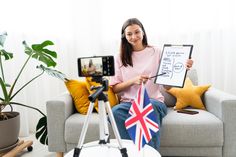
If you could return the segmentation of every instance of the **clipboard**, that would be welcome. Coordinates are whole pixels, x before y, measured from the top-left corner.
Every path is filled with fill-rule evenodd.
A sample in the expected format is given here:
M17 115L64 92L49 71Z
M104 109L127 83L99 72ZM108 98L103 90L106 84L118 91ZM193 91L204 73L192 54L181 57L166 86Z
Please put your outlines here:
M191 58L193 47L193 45L177 45L165 44L163 47L160 64L157 71L157 76L155 80L154 79L154 83L158 84L171 86L175 87L179 87L183 88L187 72L187 70L185 67L186 60Z

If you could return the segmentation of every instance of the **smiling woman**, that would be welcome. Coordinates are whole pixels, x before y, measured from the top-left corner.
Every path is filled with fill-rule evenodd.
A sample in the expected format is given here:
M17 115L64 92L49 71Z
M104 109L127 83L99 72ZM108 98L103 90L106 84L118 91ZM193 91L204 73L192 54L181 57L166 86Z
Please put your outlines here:
M88 0L84 1L72 0L68 1L48 0L35 1L29 0L24 0L18 1L9 0L5 1L1 1L1 11L5 16L1 16L0 27L1 31L7 31L9 35L7 47L11 47L13 52L18 52L16 57L21 59L13 65L6 67L11 71L10 78L18 72L15 67L24 61L25 57L21 52L23 48L18 44L24 39L36 43L45 39L50 39L57 45L56 50L58 53L58 69L73 78L77 78L77 62L76 58L83 56L104 55L113 55L117 54L119 50L120 32L120 25L126 19L133 17L139 18L144 23L150 45L156 45L160 47L164 44L168 43L175 44L194 44L193 58L195 62L194 67L198 72L200 84L204 84L209 83L218 88L231 93L236 94L236 85L233 80L236 80L236 73L232 73L234 61L236 54L232 51L236 49L234 42L236 38L236 1L224 1L220 0L210 1L200 0L196 1L182 0L177 1L171 0L150 0L145 3L141 0L132 1L120 0ZM54 96L64 91L66 91L62 82L53 78L41 78L41 83L36 83L27 89L25 94L20 95L17 99L21 99L27 103L38 107L45 111L45 101ZM31 131L35 131L35 125L40 115L34 115L28 112L30 119L24 123L29 124ZM32 70L35 66L33 62L26 72L34 73ZM30 93L32 96L28 97L26 93ZM23 79L30 79L27 75Z

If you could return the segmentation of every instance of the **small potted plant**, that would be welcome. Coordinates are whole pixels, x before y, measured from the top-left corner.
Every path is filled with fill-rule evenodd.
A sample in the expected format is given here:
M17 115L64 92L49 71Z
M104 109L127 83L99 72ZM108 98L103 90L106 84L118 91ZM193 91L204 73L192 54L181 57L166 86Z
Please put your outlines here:
M56 70L51 69L50 67L55 67L57 63L53 60L57 57L57 52L47 49L48 46L54 45L53 41L47 40L39 44L34 44L28 47L27 42L23 41L24 51L26 55L28 55L27 59L19 70L19 72L15 79L13 83L9 83L6 79L4 75L4 66L3 61L11 60L13 58L13 54L4 49L4 44L7 34L5 31L4 33L0 34L0 92L0 131L1 129L0 136L0 153L2 148L9 147L14 144L17 140L19 135L19 114L13 110L13 106L16 105L30 108L35 110L42 114L42 118L38 122L36 129L36 138L39 139L42 144L48 144L47 133L47 118L45 114L40 110L36 108L19 102L15 102L14 99L17 94L23 91L24 88L41 76L46 72L49 74L58 78L62 78L64 77L62 73ZM35 59L39 62L45 64L36 67L41 70L40 73L24 84L20 86L20 88L16 90L16 85L18 81L22 75L25 68L31 59ZM10 106L10 111L4 113L3 110L6 106ZM11 132L17 135L6 135L6 133L11 133ZM12 128L14 124L18 128Z

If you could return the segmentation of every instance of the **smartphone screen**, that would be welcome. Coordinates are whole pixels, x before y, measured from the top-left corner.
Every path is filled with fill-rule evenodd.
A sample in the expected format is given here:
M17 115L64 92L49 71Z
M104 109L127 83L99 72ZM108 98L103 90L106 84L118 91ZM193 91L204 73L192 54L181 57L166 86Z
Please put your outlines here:
M78 58L78 68L79 76L82 77L91 77L108 76L114 76L114 57L112 56L95 56L93 57L86 57Z

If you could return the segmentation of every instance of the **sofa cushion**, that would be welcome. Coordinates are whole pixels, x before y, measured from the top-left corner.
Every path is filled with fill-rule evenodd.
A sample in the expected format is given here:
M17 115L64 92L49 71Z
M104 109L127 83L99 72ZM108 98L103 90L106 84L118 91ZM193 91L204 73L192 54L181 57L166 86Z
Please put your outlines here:
M163 95L165 99L164 98L164 102L167 106L168 107L174 107L176 102L176 98L172 95L167 92L166 91L163 87L162 85L160 89L160 90ZM189 77L193 84L194 85L198 85L198 80L197 73L196 69L192 69L187 72L187 76Z
M177 88L173 87L166 92L168 92L176 97L177 101L174 108L178 110L178 109L182 109L186 107L190 106L194 108L200 109L204 109L205 111L205 107L203 104L201 97L204 92L210 87L210 85L200 86L195 86L193 85L191 80L187 77L183 88Z
M89 93L86 87L86 83L83 81L73 80L69 80L65 82L66 87L73 99L74 104L77 111L82 114L86 114L88 109L88 107L90 103L88 99Z
M202 146L200 147L209 146L223 146L223 124L221 120L220 120L215 116L209 112L205 111L206 110L193 109L191 110L195 110L199 112L199 114L191 115L182 113L178 113L172 108L168 108L168 114L164 117L163 122L161 129L161 146L190 146L188 147L195 146Z

